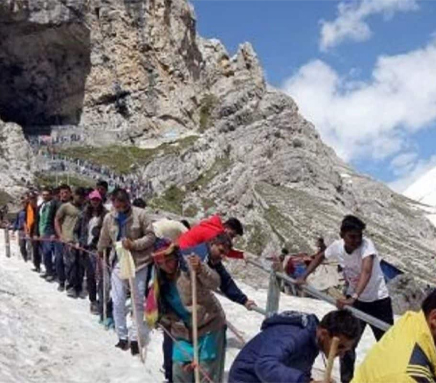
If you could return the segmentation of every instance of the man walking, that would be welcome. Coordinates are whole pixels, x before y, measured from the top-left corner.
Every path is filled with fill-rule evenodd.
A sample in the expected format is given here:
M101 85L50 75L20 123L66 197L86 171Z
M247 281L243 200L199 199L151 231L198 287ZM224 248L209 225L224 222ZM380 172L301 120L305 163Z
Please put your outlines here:
M55 278L55 271L53 265L54 241L56 237L55 232L55 217L57 208L56 201L53 200L52 191L49 187L42 190L42 196L43 202L38 208L36 220L36 236L41 240L40 245L40 251L41 251L45 268L45 274L41 275L41 277L46 279L47 282L52 282Z
M78 187L80 188L75 189L72 202L67 202L60 207L55 218L55 226L57 235L63 242L73 244L77 242L75 238L74 231L86 198L86 193L84 188ZM80 253L71 246L64 245L63 250L63 259L65 266L65 275L67 282L67 296L74 298L79 296L82 290L83 275L84 273L83 262L80 261Z
M35 241L34 238L36 231L36 227L37 203L37 199L38 197L36 193L30 192L28 196L26 211L25 234L28 239L28 242L30 245L34 267L32 270L40 274L41 257L39 249L39 242Z
M27 198L23 197L21 200L22 209L18 213L15 221L13 227L14 232L18 232L18 237L20 252L24 261L26 262L28 261L28 257L27 244L25 232L26 218Z
M58 291L63 292L65 289L65 284L66 278L65 274L64 253L64 247L63 243L57 242L54 244L55 254L55 268L58 281L59 282ZM56 205L56 211L58 211L61 206L66 203L71 202L72 196L72 192L70 186L62 183L56 190L58 196L54 198ZM59 240L62 239L57 236L56 225L55 223L55 228L57 239Z
M119 340L115 346L125 351L130 347L132 355L136 355L140 353L138 338L144 346L148 341L148 330L143 321L144 309L143 305L149 270L149 266L152 261L152 252L156 238L152 230L151 222L148 218L145 210L131 206L129 194L123 189L117 189L112 196L113 210L105 216L98 246L99 257L103 257L103 252L110 247L114 248L116 243L121 241L123 247L131 252L135 264L134 291L131 295L136 297L136 301L131 303L136 306L137 317L142 319L137 323L134 317L130 334L127 327L125 309L128 287L128 282L120 278L120 260L116 252L112 252L111 262L114 266L111 278L111 292L116 330Z

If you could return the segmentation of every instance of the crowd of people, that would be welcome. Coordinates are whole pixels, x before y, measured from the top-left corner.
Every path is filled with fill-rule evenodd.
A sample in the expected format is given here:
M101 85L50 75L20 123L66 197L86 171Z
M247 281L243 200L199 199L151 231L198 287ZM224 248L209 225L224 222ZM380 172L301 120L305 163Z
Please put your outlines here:
M29 192L22 199L22 208L17 215L13 228L18 234L20 252L24 261L32 261L34 270L49 283L57 283L59 292L71 298L89 298L90 313L99 316L102 325L114 328L118 338L115 348L140 356L149 344L150 333L155 327L163 330L164 373L167 382L187 383L196 382L196 372L200 371L201 381L223 383L227 324L225 312L215 294L218 290L229 299L251 310L257 304L243 293L225 267L223 260L227 257L244 260L245 254L233 248L234 239L244 234L244 227L237 218L224 219L218 215L210 217L191 227L189 222L150 216L143 199L132 200L126 189L117 188L110 193L108 182L98 181L94 189L76 188L73 192L67 184L54 188L44 187L38 192ZM380 258L373 242L364 236L365 224L356 216L346 216L342 221L339 240L327 246L320 242L315 257L301 259L306 266L297 273L297 285L304 285L308 276L325 260L336 258L343 269L346 286L343 298L337 300L338 309L330 312L321 319L310 313L287 312L274 314L263 322L260 332L244 346L233 363L228 378L229 383L264 383L313 382L311 371L319 353L328 356L335 341L341 366L341 381L347 383L436 382L436 292L430 293L423 303L421 313L407 313L394 325L392 305L380 265ZM393 326L387 333L371 325L377 343L355 371L356 349L366 325L346 309L348 305ZM127 252L133 259L133 278L125 279L123 258ZM127 318L130 308L134 314L129 328ZM277 262L282 263L287 254L282 254Z
M55 150L47 150L51 147L38 150L38 154L45 158L49 165L49 170L55 172L63 172L68 171L84 177L96 180L104 178L108 184L110 188L121 186L129 191L130 196L152 196L154 192L153 186L151 181L141 182L141 177L137 174L118 174L108 167L103 165L99 165L86 160L68 157L62 154L58 154Z

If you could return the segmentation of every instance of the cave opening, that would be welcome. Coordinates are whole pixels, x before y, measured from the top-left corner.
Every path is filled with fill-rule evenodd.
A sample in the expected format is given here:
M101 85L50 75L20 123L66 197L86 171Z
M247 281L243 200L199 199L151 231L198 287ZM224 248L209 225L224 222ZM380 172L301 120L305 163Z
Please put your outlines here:
M80 22L55 25L42 25L24 21L13 23L0 23L0 119L6 122L15 122L22 126L25 133L33 135L45 130L53 125L75 125L79 124L83 108L86 79L90 71L91 65L91 51L90 32L88 28Z

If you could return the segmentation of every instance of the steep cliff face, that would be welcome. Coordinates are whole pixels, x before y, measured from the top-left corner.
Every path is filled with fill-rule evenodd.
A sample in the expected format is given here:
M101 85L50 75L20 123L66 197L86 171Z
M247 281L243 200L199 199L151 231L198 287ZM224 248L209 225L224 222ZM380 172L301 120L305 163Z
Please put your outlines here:
M30 132L36 125L59 124L77 125L85 130L87 144L95 146L122 144L153 148L139 166L143 179L150 180L158 196L151 202L155 207L198 218L214 212L240 216L247 226L247 234L241 244L255 254L268 254L286 244L293 251L310 251L316 236L324 235L328 241L336 238L340 220L347 213L359 214L368 222L369 232L385 258L404 269L412 269L429 279L434 271L432 255L435 243L435 230L410 201L371 179L358 174L340 160L331 149L323 144L314 126L299 114L297 105L291 98L266 84L260 64L250 44L243 44L232 58L218 40L204 40L196 34L195 14L186 0L102 0L98 1L66 0L7 0L0 4L0 74L0 102L0 117L23 124ZM191 135L188 146L181 138Z
M95 1L75 0L7 0L0 5L0 68L5 75L0 79L0 115L4 120L17 122L32 132L37 126L58 125L80 125L88 128L88 143L102 144L100 132L111 139L131 140L137 137L136 143L170 132L179 135L209 124L206 117L213 91L223 77L257 77L256 82L263 82L262 71L256 60L252 61L252 50L250 46L243 47L237 57L231 59L219 41L205 41L197 35L195 16L191 5L185 0L102 0Z
M31 150L30 146L24 138L22 129L19 125L12 123L5 123L0 120L0 205L3 205L16 199L19 195L25 191L26 182L33 180L33 164Z

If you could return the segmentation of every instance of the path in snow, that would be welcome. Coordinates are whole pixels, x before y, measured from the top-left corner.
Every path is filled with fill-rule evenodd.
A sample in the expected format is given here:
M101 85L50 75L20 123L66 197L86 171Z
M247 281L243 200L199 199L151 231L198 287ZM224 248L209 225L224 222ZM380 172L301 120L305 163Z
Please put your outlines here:
M163 335L157 331L153 332L151 342L148 349L146 366L142 365L137 357L133 358L129 352L123 352L113 347L117 340L114 331L105 331L98 323L97 317L89 315L89 300L67 298L65 294L56 291L57 284L49 284L32 272L30 263L25 264L18 256L18 247L13 243L11 259L5 259L3 233L0 233L0 383L138 383L163 381L161 344ZM219 298L227 314L229 321L239 329L244 338L248 340L258 332L263 317L223 298ZM282 295L280 310L296 310L315 313L320 317L334 308L329 304L311 299L290 297ZM226 372L242 346L232 333L228 331L228 346L226 362ZM254 289L241 283L241 287L248 296L264 307L266 302L266 291ZM362 357L373 342L372 335L367 331L359 349L359 356ZM320 357L316 364L316 368L325 368ZM259 278L269 277L260 272ZM334 375L338 376L337 365Z

